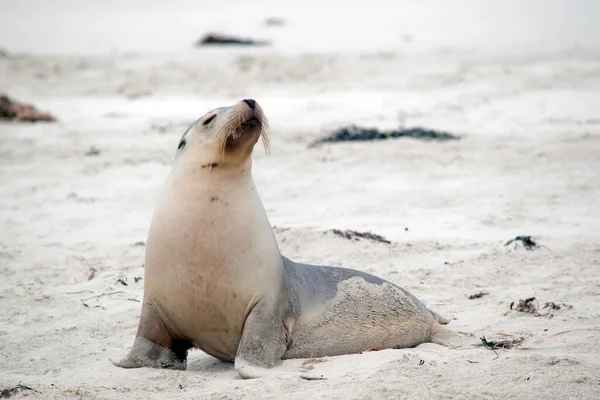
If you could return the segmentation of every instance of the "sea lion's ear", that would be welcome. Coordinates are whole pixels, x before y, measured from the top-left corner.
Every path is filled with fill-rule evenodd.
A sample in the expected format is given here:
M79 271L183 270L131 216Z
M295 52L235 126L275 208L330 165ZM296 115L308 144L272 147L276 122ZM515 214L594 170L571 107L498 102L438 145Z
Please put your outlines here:
M186 140L188 132L192 127L193 125L187 129L180 139L180 140L177 147L176 153L178 153L183 150L187 143L187 140Z
M187 143L186 139L187 139L188 134L192 131L202 118L202 117L192 123L186 130L183 134L178 143L177 152L181 151L185 146Z
M210 124L214 121L217 116L217 114L216 112L206 118L202 123L203 126L206 126Z

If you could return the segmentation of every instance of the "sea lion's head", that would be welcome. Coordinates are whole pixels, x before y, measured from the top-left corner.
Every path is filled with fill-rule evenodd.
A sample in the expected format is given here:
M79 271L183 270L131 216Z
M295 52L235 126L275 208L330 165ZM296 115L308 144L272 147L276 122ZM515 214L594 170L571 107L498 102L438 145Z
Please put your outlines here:
M269 148L268 123L260 105L253 99L244 99L231 106L217 108L207 113L193 123L185 132L179 142L177 152L177 158L184 157L190 161L199 162L203 167L207 166L211 170L216 167L225 168L240 166L249 161L254 146L261 136L266 153Z

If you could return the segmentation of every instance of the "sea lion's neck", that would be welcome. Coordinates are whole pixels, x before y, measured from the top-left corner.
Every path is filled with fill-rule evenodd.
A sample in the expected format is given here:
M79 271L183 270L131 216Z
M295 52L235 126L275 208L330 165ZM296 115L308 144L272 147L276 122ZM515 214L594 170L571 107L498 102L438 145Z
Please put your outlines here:
M211 153L205 154L183 154L174 161L172 175L177 174L178 176L197 175L199 179L205 179L209 180L215 178L220 180L227 179L246 178L251 174L252 160L251 156L244 157L232 155L216 155Z
M283 262L273 232L251 174L251 170L231 169L219 170L218 166L211 169L185 166L180 164L172 171L156 209L147 244L147 251L152 251L152 259L158 262L163 259L165 254L172 258L178 258L193 251L212 255L211 265L206 264L201 260L197 261L199 270L217 269L223 271L240 271L252 265L266 265L264 271L269 271L271 267L280 268ZM261 275L254 272L256 277L243 284L259 285ZM243 276L248 280L246 273L240 274L234 276ZM232 245L223 246L224 242Z

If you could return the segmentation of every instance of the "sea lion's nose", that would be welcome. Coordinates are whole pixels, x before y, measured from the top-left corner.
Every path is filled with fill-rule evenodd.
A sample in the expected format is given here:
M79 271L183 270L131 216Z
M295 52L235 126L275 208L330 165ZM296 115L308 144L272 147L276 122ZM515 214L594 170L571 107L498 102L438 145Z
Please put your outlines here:
M251 99L244 99L243 101L252 109L254 109L256 104L255 100Z

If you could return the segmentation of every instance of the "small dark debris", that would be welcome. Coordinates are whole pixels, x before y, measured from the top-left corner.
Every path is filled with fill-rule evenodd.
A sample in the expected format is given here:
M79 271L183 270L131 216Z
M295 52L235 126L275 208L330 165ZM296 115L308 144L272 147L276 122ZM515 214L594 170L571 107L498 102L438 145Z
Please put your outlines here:
M540 247L539 246L536 242L531 239L531 236L516 236L515 238L511 239L505 243L505 246L507 246L511 244L511 243L515 243L520 241L527 250L531 250L535 248Z
M208 33L196 42L196 46L219 45L233 45L256 46L263 46L270 45L270 42L251 39L243 38L227 35L214 33Z
M521 298L516 306L514 306L514 302L512 302L510 308L515 310L519 312L522 312L534 314L537 313L539 306L537 301L535 297L531 297L524 300L522 299Z
M555 310L560 310L561 308L561 306L553 302L546 302L542 308L544 309L549 308Z
M9 398L19 393L27 390L28 391L32 391L36 393L41 394L39 391L28 386L19 384L11 388L8 388L0 390L0 398Z
M128 286L128 284L126 280L126 278L121 278L116 281L119 283L120 283L125 286Z
M405 226L404 231L409 231L409 229L410 228L406 227Z
M274 17L270 17L266 19L265 18L264 24L265 26L272 27L280 27L284 25L285 23L285 21L281 18Z
M468 362L472 364L476 364L480 362L479 361L475 361L467 360Z
M478 299L483 297L489 294L490 293L483 291L481 291L479 292L468 296L468 299Z
M425 361L424 360L420 360L419 363L419 365L424 365L425 363Z
M522 337L514 337L509 339L501 340L495 340L497 341L492 340L488 341L483 335L480 339L483 345L493 350L500 349L510 349L515 347L519 345L523 342L524 338Z
M67 194L67 198L70 199L72 199L79 203L92 203L96 201L94 198L88 197L83 197L79 195L75 192L71 192Z
M545 302L544 306L541 308L544 309L548 308L554 310L559 310L564 307L564 308L568 309L572 309L574 307L571 305L566 303L562 303L562 305L560 305L554 302Z
M97 148L95 146L91 146L87 152L84 154L87 156L97 156L101 154L101 151Z
M169 121L169 124L165 125L153 124L150 126L150 130L153 131L155 131L161 134L163 134L167 132L171 127L172 129L172 125Z
M183 389L183 385L182 384L178 384L178 388L181 389Z
M20 103L3 94L0 94L0 119L7 120L14 120L24 122L34 122L41 121L52 122L56 121L56 118L50 114L39 112L33 105Z
M145 246L147 244L143 241L138 241L136 242L135 242L130 246L137 247Z
M134 277L134 282L137 283L142 280L143 280L143 277Z
M352 230L348 230L340 231L342 230L333 229L333 233L349 240L359 240L359 238L363 238L382 243L391 244L391 242L385 238L379 235L368 232L360 232Z
M133 100L145 97L148 97L152 95L153 93L150 91L138 91L140 92L130 93L125 96L129 99Z
M461 138L447 132L439 131L417 127L411 128L401 128L396 130L386 131L381 131L376 128L367 128L351 125L352 126L339 128L328 136L317 140L310 147L323 143L354 141L364 141L381 140L404 137L423 140L435 140L439 141L458 140Z

